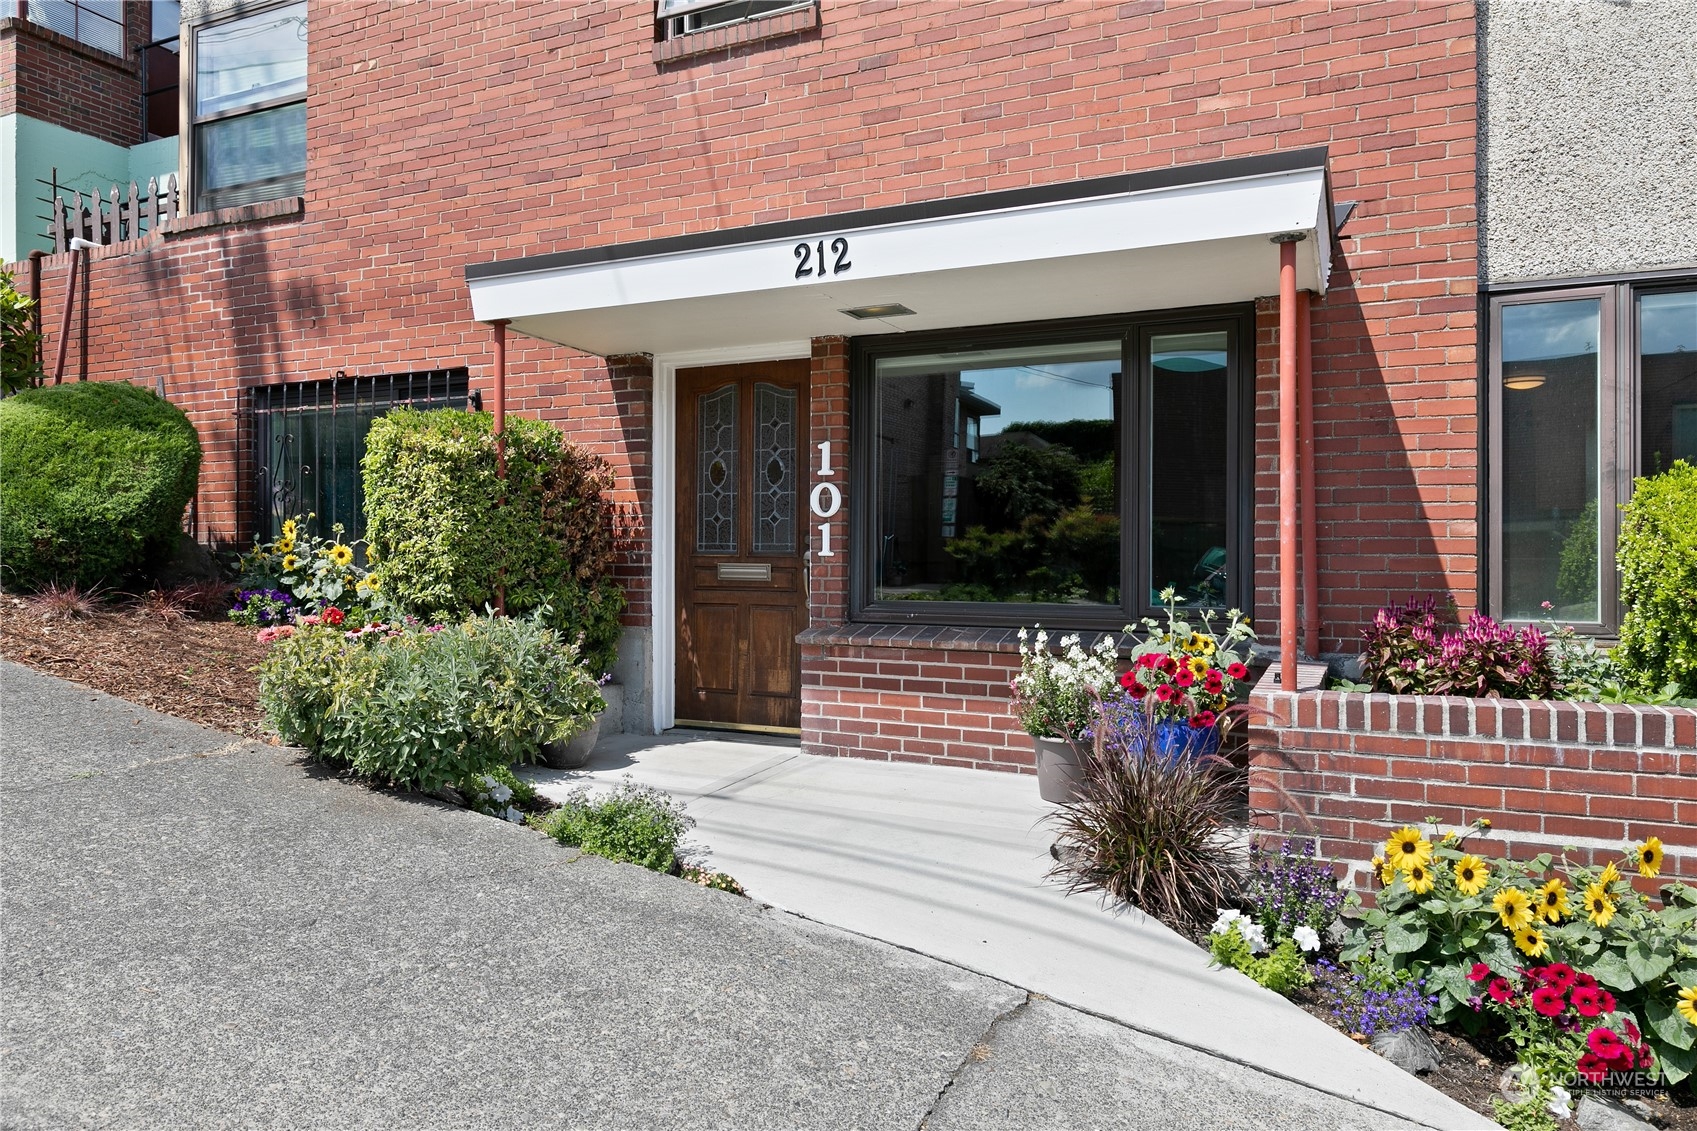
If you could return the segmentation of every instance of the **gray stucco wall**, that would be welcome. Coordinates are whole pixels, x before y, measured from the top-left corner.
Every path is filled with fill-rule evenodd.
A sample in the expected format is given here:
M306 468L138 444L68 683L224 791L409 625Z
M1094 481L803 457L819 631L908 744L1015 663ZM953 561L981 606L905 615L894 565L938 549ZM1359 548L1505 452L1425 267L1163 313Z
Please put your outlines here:
M1697 264L1697 0L1481 0L1481 276L1484 282L1611 273Z

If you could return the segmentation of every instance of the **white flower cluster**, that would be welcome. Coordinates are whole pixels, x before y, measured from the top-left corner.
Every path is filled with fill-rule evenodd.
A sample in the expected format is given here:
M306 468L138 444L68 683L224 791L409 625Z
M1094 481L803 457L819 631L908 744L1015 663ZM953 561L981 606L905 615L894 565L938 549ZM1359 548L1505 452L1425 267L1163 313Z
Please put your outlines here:
M1305 925L1300 925L1293 930L1292 937L1302 952L1314 952L1319 950L1321 942L1318 932L1312 927Z
M1263 928L1240 910L1217 908L1217 918L1210 931L1214 935L1223 935L1229 933L1235 925L1240 936L1248 946L1251 954L1258 954L1267 950L1267 944Z
M485 814L515 823L523 823L526 817L521 810L509 804L513 796L512 789L492 776L485 774L474 779L479 790L472 802L472 807Z

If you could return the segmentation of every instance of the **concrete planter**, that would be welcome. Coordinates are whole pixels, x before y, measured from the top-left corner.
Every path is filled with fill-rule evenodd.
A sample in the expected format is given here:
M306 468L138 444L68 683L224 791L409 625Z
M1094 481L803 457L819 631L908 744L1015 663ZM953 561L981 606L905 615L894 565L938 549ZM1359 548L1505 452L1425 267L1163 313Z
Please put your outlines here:
M589 726L565 742L554 742L544 743L541 748L543 761L549 768L569 770L578 769L587 763L600 736L603 711L595 716Z

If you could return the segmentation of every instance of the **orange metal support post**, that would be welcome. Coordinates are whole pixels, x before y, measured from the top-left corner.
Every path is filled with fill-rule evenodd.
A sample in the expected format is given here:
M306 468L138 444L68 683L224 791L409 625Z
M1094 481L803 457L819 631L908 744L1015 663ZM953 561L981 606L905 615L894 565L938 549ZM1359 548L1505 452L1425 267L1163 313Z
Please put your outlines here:
M1297 293L1297 319L1299 446L1301 568L1302 650L1310 659L1320 655L1320 623L1316 519L1312 352L1310 291L1302 290Z
M1296 275L1296 243L1302 236L1292 234L1274 237L1280 248L1279 337L1278 383L1279 387L1279 631L1281 691L1295 691L1296 685L1298 638L1297 502L1298 410L1297 353L1298 321Z

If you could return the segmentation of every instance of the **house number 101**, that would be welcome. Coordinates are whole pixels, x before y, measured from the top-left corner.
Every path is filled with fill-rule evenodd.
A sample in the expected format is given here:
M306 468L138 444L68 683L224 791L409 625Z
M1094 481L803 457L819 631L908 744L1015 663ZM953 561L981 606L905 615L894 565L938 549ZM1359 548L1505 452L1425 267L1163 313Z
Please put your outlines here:
M814 486L810 496L810 504L813 515L822 519L830 519L839 512L842 502L842 496L839 487L834 482L820 482ZM820 457L816 474L822 479L834 478L835 470L832 464L832 441L827 440L816 445ZM834 523L828 521L818 524L820 542L819 557L835 557L832 545Z

